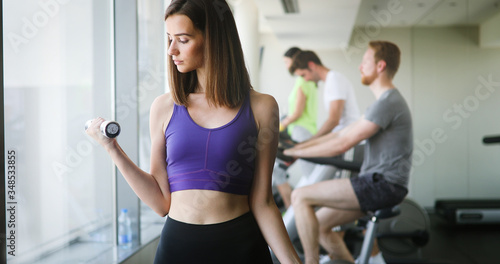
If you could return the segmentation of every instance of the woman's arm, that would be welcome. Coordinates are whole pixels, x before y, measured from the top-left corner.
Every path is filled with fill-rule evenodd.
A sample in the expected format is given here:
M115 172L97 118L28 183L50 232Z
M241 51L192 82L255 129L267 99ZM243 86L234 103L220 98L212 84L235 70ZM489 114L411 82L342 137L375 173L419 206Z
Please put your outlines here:
M302 87L299 87L297 91L297 95L295 104L295 108L294 112L289 115L281 122L282 126L282 127L286 128L289 125L297 120L301 117L306 106L306 102L307 98L305 94L302 90Z
M265 239L281 263L301 263L299 258L293 247L286 230L280 213L272 196L271 181L273 166L277 151L278 139L279 110L276 102L273 97L255 92L251 92L251 102L252 108L258 129L258 138L256 148L257 152L255 164L255 174L249 201L251 209Z
M105 120L101 118L96 119L87 130L88 134L104 147L109 154L115 164L138 197L160 215L164 216L168 213L170 206L170 194L166 170L166 165L165 142L163 132L171 116L173 105L169 106L169 95L162 95L153 102L150 115L151 153L151 169L150 173L145 172L138 167L126 154L115 139L110 139L103 136L99 131L99 126Z

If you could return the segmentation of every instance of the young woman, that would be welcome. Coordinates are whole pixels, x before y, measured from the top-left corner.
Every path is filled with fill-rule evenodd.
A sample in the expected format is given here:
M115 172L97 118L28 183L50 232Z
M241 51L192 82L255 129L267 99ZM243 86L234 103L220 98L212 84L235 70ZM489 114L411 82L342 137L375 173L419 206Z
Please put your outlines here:
M167 9L165 19L169 43L168 54L171 58L169 65L169 73L171 92L158 97L151 106L150 129L152 144L150 173L140 170L126 155L115 140L106 138L98 133L98 127L104 120L99 118L93 122L87 133L97 140L108 151L115 163L137 195L161 216L168 215L160 240L154 263L272 263L268 247L269 245L281 263L301 263L290 242L271 193L271 175L277 147L278 123L278 109L276 101L271 96L255 92L251 86L233 16L226 2L222 0L173 0Z

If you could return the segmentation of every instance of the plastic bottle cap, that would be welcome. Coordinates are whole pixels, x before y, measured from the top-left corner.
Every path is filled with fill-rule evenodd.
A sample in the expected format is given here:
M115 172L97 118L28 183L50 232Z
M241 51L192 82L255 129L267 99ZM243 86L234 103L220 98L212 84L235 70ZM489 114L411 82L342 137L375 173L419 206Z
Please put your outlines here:
M125 208L121 210L122 212L127 213L129 211Z

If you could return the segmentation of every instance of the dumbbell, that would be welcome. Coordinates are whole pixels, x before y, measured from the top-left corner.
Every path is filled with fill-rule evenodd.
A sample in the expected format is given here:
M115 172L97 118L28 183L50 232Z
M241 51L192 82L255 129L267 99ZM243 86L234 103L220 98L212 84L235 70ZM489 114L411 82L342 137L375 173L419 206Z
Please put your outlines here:
M117 122L113 121L104 121L100 126L100 130L102 134L106 137L110 138L114 138L118 136L120 134L121 130L120 126ZM93 120L88 120L85 124L85 129L86 131L91 124Z

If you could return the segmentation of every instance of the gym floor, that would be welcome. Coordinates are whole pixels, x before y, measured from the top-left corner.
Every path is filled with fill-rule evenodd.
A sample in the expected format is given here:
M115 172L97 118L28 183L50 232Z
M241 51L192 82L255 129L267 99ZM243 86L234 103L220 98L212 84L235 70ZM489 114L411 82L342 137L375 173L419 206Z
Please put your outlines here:
M445 220L432 212L428 212L431 225L430 239L428 243L422 250L422 256L428 263L443 264L496 264L500 263L500 225L482 225L454 226L450 224Z

